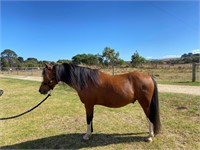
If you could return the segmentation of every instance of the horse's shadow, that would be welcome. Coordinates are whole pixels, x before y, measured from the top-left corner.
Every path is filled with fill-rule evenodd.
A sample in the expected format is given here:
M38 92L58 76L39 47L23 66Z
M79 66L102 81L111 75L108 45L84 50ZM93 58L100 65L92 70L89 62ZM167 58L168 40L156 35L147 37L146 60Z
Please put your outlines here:
M72 149L89 148L101 146L105 146L113 144L127 143L138 142L142 142L145 140L147 133L145 132L141 133L137 133L117 134L93 134L90 140L89 141L85 141L82 139L83 133L66 134L49 137L24 142L12 145L9 145L0 147L0 149Z

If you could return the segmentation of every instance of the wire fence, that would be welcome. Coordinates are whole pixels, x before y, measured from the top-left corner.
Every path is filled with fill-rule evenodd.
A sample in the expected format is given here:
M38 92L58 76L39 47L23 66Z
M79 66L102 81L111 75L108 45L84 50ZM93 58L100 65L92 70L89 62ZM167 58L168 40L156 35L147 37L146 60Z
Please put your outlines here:
M159 81L164 81L181 82L192 81L193 71L192 73L193 67L192 69L192 64L187 64L167 65L159 65L154 64L152 65L140 65L142 66L136 68L128 67L115 67L115 75L136 71L143 72L150 75L154 76ZM37 67L27 67L25 68L2 68L2 71L1 69L0 74L9 75L29 76L42 76L42 72L43 68ZM98 69L109 74L112 74L112 67L102 67L94 66L90 66L88 67ZM200 64L196 64L195 67L195 77L196 81L200 82Z
M13 68L7 67L2 67L2 70L0 72L1 74L10 75L14 75L29 76L41 76L42 72L42 69L44 68L36 67L23 67L25 68L21 67L23 68L11 67Z

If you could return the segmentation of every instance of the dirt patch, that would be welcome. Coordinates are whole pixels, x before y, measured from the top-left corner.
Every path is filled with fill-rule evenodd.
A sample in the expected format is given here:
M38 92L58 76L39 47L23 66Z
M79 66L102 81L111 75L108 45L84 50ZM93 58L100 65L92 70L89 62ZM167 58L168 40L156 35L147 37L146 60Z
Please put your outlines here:
M177 107L177 110L185 110L189 109L185 106L181 106Z
M29 76L25 76L11 75L13 76L9 75L4 75L0 74L0 78L7 78L18 79L25 80L38 81L42 81L42 77Z
M191 86L175 85L159 84L158 85L158 91L161 92L177 93L191 94L194 95L200 95L200 86Z

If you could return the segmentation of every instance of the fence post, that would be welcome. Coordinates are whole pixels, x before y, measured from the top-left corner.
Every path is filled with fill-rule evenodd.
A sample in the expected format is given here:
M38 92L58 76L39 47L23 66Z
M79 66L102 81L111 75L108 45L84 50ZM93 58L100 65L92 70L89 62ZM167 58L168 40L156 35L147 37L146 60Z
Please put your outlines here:
M115 68L116 67L112 66L112 75L115 75Z
M192 66L192 82L195 82L196 80L196 63L193 63Z

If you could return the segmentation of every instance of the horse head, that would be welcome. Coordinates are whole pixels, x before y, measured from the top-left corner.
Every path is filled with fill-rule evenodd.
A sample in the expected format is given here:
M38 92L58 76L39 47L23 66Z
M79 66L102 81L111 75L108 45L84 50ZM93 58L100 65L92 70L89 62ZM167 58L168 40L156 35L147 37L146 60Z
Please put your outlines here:
M51 90L53 90L55 86L58 82L57 83L56 76L55 67L53 65L47 64L46 64L44 69L43 70L42 74L43 78L43 80L39 89L39 92L42 94L46 94Z

